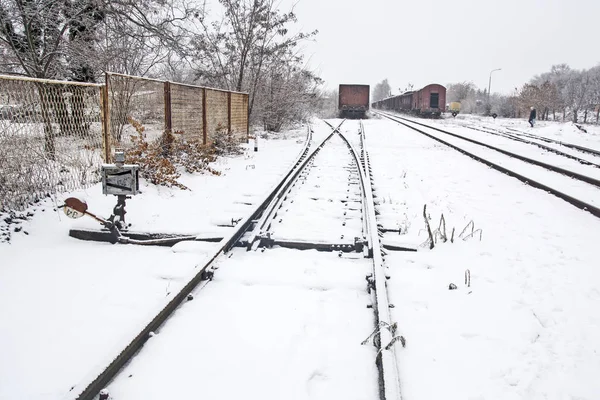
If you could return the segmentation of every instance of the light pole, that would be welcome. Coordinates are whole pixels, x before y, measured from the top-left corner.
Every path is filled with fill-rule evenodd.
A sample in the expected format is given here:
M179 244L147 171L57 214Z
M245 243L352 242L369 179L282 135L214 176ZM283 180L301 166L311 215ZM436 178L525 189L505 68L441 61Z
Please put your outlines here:
M490 72L489 78L488 95L488 105L490 102L490 97L491 83L492 73L496 71L500 71L502 69L500 68L496 69L495 69Z

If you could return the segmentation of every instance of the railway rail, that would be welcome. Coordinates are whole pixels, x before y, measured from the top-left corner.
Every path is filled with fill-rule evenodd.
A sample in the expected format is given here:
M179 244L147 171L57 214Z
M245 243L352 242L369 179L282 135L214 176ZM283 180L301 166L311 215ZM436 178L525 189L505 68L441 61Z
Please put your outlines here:
M397 325L391 319L382 249L379 238L364 129L360 123L360 149L356 149L340 129L343 121L337 127L331 126L332 132L316 145L311 145L312 139L310 127L304 147L284 177L255 209L240 222L221 242L205 264L199 267L196 274L165 304L159 308L150 321L112 357L106 360L98 370L91 373L88 380L72 388L66 398L81 400L91 400L101 393L141 351L147 340L190 298L190 294L209 284L218 268L226 268L227 260L238 246L258 255L259 248L267 257L272 246L338 252L340 258L345 253L352 252L371 263L371 271L366 277L367 285L366 290L370 293L375 325L365 329L374 333L376 350L373 360L377 366L378 375L379 399L394 400L400 399L400 387L394 344L402 339L397 333ZM316 231L299 230L296 221L309 218L300 211L306 209L307 202L324 234L315 238ZM333 192L323 192L324 186L337 187ZM341 164L333 162L335 158L343 160ZM337 157L327 157L333 153Z
M561 141L525 132L512 128L506 128L510 131L513 132L517 135L550 143L558 144L559 145L577 150L586 153L591 154L596 156L600 156L600 150L598 150L575 144Z
M600 185L600 181L594 178L522 156L479 141L464 137L446 130L399 116L374 110L375 113L405 126L424 135L429 137L497 170L516 178L529 185L546 191L581 209L589 212L600 219L600 207L592 203L597 197L597 189ZM560 181L564 187L577 189L578 195L574 195L562 189L557 189L554 183L547 183L549 175L538 172L536 177L528 176L514 168L507 168L496 157L492 157L491 151L499 153L512 159L521 161L523 166L527 165L541 167L551 173L555 173L557 179L562 175L566 175L571 181ZM585 201L577 197L582 193L588 197ZM483 152L479 149L486 149L488 152ZM438 132L443 134L441 138ZM528 174L533 173L530 169Z
M536 146L542 149L576 161L582 164L592 166L596 168L600 168L600 164L598 162L587 159L581 158L581 155L572 153L568 153L560 149L546 145L534 140L540 140L536 138L530 138L526 136L520 136L517 134L488 127L481 127L466 125L467 128L501 137L507 138L512 140L530 145ZM575 151L580 153L580 150Z

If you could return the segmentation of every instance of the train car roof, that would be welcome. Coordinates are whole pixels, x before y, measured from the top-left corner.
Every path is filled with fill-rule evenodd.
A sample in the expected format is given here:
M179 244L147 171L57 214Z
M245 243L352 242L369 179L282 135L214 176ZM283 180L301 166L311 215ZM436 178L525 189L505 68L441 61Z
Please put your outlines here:
M401 94L390 96L380 100L378 101L384 101L386 100L395 98L410 94L414 93L416 91L409 91Z
M445 86L441 84L437 83L432 83L427 85L426 85L420 89L418 90L421 90L425 88L425 87L432 86L441 86L445 88Z

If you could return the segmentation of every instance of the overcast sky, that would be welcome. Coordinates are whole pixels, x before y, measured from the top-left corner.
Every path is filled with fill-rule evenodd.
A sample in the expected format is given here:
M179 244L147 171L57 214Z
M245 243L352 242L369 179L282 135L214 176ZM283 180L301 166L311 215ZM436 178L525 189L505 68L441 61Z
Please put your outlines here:
M412 83L418 88L430 83L448 84L452 82L471 81L481 88L487 88L490 71L497 68L503 69L492 74L492 92L508 93L521 86L536 74L548 71L553 64L566 63L575 69L589 68L600 63L598 44L600 21L600 0L506 0L493 2L484 0L299 0L294 8L299 21L297 27L303 31L319 30L316 42L303 44L303 50L309 60L309 66L325 80L330 89L341 83L361 83L373 85L387 77L394 93ZM287 11L294 0L282 0L281 11Z

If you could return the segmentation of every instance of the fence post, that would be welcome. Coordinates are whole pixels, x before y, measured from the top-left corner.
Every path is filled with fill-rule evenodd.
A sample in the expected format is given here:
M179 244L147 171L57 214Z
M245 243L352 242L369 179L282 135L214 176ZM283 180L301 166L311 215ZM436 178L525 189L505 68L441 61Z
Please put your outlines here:
M245 96L247 105L246 114L247 124L246 129L246 143L249 143L250 130L249 127L250 123L249 116L250 105L249 100L249 94L246 94Z
M172 131L171 97L170 82L167 80L164 84L164 97L165 119L165 130L169 133L173 132Z
M202 125L203 135L203 144L206 145L207 143L207 112L206 108L207 102L206 98L207 92L206 88L203 88L202 109L202 121L203 127Z
M105 85L100 88L100 98L101 112L102 130L103 140L104 154L104 158L106 163L110 163L111 159L110 117L109 98L109 89L110 75L107 73L105 73Z
M232 133L231 128L232 107L231 100L232 92L231 94L231 91L227 92L228 95L227 99L228 105L227 103L228 111L228 133L229 135Z

